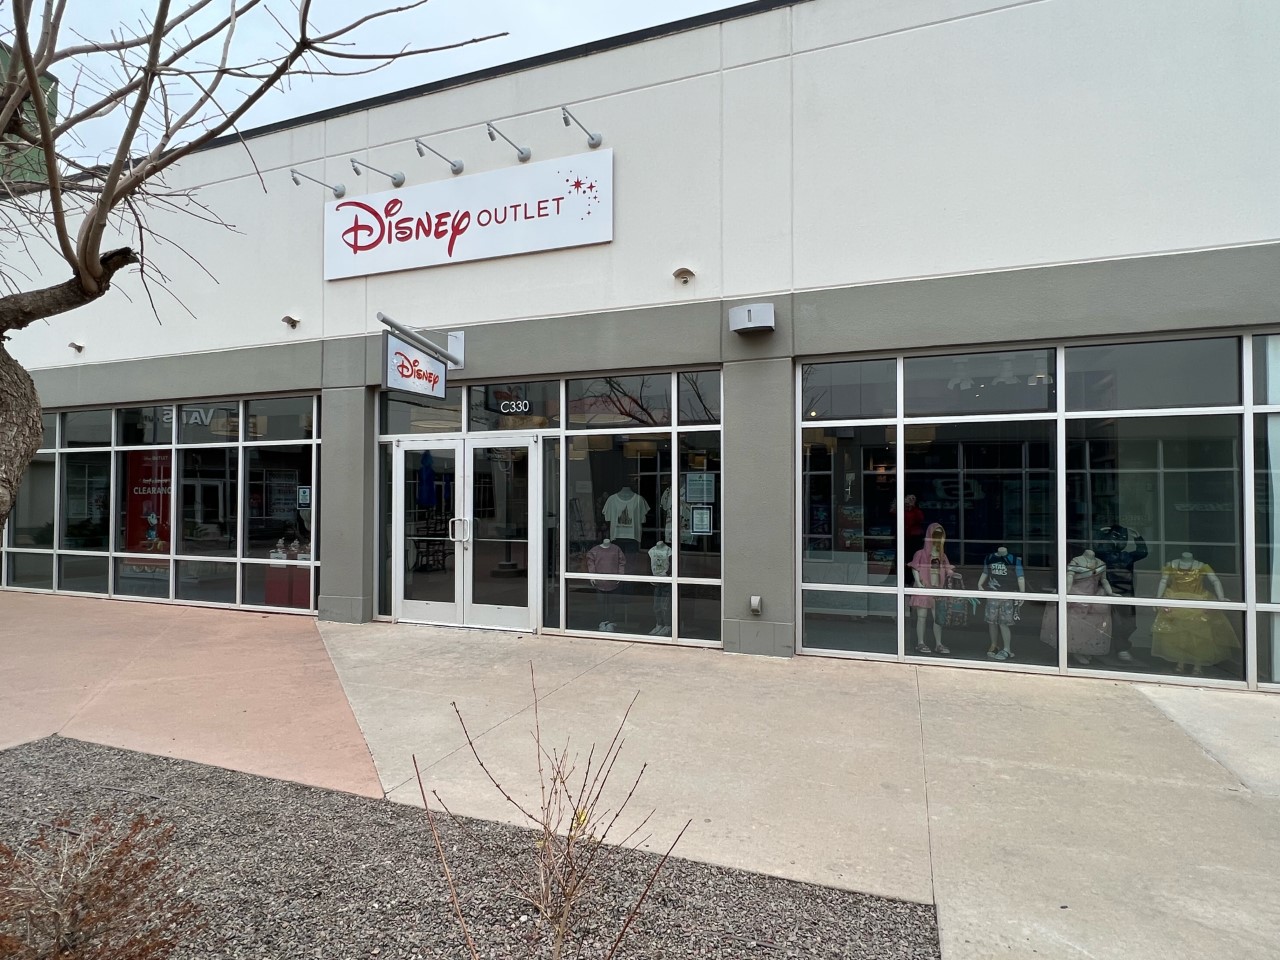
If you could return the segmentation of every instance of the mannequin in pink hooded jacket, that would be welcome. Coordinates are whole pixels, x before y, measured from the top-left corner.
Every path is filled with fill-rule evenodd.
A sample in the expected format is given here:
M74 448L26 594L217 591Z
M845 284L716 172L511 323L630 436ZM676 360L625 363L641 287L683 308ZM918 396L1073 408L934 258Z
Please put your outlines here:
M909 564L912 574L914 587L944 589L955 569L945 552L945 530L939 523L932 523L926 528L923 547L917 550ZM914 610L916 625L916 652L950 654L942 639L942 626L937 620L934 596L911 595L908 606ZM931 617L933 621L934 648L930 648L925 639L927 622Z

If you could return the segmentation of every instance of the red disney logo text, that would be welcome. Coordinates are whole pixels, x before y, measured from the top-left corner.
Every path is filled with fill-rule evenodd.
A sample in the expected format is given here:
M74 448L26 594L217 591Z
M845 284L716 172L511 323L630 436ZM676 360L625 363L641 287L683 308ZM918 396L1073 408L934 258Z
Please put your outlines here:
M395 369L399 376L406 379L425 381L433 389L438 385L440 378L438 373L422 368L419 359L409 357L402 352L396 350L395 355L397 361Z
M397 217L404 205L400 199L391 199L381 211L361 201L346 201L337 205L335 210L354 208L352 224L341 231L342 241L354 254L373 249L384 243L405 242L425 238L448 239L447 254L452 258L457 240L471 225L471 211L442 212L433 215L427 212L416 218L411 216Z

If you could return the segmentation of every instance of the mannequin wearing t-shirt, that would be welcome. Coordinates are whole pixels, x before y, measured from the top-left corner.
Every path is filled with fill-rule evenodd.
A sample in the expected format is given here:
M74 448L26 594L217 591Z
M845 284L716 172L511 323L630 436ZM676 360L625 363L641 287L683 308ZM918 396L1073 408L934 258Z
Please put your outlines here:
M656 584L654 590L653 606L655 618L655 627L648 632L654 636L670 636L672 631L671 624L671 586L669 582ZM671 548L660 538L648 552L652 574L656 576L670 576Z
M650 511L649 505L645 499L625 484L605 501L602 512L604 518L609 525L610 537L626 552L633 554L639 552L639 543L643 535L643 524Z
M593 574L617 574L626 572L626 556L617 544L606 538L602 543L592 548L587 552L586 559L587 572ZM590 582L596 588L601 618L598 630L612 632L617 628L613 620L613 593L619 585L619 580L594 579Z
M990 643L987 654L988 658L1004 661L1014 657L1011 647L1011 624L1017 619L1022 600L992 598L987 600L985 606L985 619L989 627ZM1021 559L1010 553L1004 545L985 558L983 570L977 585L977 589L1006 592L1011 591L1025 592L1025 579Z

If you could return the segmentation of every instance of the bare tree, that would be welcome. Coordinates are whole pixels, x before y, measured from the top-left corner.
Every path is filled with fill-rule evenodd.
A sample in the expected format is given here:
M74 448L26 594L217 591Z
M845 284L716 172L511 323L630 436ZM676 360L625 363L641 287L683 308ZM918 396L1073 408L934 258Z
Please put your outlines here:
M378 9L338 24L316 27L312 0L152 0L153 16L122 24L102 38L81 37L64 25L69 0L0 0L0 16L8 5L8 22L0 25L0 313L0 526L9 517L19 483L41 439L40 403L31 377L3 346L12 332L103 298L119 270L136 265L145 285L149 274L164 280L146 256L147 210L168 206L219 222L189 191L167 189L164 176L168 169L215 138L235 131L245 113L273 89L298 76L365 74L405 57L459 47L504 35L499 33L442 44L378 52L359 47L359 31L373 22L424 6L424 0ZM268 56L246 51L245 35L260 36L264 27L276 33L276 46ZM47 263L51 258L66 268L65 278L48 284ZM104 250L105 237L129 237L130 245ZM110 130L110 148L100 153L91 149Z

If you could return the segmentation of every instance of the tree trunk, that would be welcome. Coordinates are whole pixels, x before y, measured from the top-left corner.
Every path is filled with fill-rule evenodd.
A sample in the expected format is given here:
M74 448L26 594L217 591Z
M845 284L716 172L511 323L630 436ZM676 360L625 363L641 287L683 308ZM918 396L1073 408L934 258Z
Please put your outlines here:
M0 529L4 526L13 507L19 486L30 462L41 443L42 435L41 404L33 381L28 373L9 353L0 338Z

